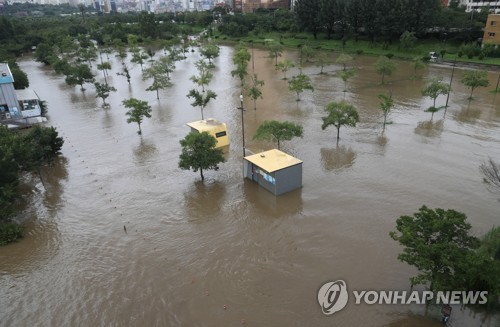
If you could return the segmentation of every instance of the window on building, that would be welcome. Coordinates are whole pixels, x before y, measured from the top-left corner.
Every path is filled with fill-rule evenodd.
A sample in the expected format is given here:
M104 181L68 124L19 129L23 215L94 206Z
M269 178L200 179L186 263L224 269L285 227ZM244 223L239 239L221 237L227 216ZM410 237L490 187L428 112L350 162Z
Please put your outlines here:
M496 21L491 21L490 24L492 26L496 26Z
M488 33L489 37L495 37L495 33L494 32L490 32Z

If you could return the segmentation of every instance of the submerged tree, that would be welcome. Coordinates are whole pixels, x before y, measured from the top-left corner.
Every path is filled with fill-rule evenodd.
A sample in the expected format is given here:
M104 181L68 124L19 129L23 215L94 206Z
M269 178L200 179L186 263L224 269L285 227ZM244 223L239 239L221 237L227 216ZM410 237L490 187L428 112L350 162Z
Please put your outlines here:
M256 100L259 98L263 99L262 98L262 91L261 89L264 84L264 80L258 80L257 76L255 73L252 79L252 86L248 88L247 93L248 96L253 100L254 104L254 110L256 110Z
M211 81L213 77L213 75L210 71L209 69L209 65L203 60L198 60L195 64L199 74L198 76L194 76L194 75L190 78L193 82L202 88L202 92L206 91L205 90L205 86L207 86Z
M199 92L198 90L192 89L191 89L187 95L188 98L193 98L194 102L190 104L194 107L200 107L201 114L201 118L204 119L204 113L203 111L206 106L211 99L215 99L217 96L217 94L211 90L207 90L206 92Z
M300 73L299 75L292 77L292 79L288 82L289 86L289 90L292 91L296 92L297 96L297 97L296 101L300 101L300 94L305 90L309 90L314 91L314 87L312 86L311 79L307 75Z
M323 70L324 70L324 66L329 63L327 54L324 52L320 52L316 57L316 66L318 66L321 68L320 73L321 74L325 74Z
M278 63L278 57L280 57L282 55L283 51L283 46L280 44L275 42L271 42L267 44L267 48L269 52L269 57L274 59L275 61L275 67L277 67Z
M440 78L432 78L422 90L422 95L425 96L429 97L434 100L433 101L433 106L427 110L432 112L432 114L438 110L436 107L436 100L439 95L445 95L449 93L450 88L448 84L443 82Z
M128 117L127 122L128 123L134 122L138 124L139 129L138 134L141 135L142 133L141 126L142 120L143 122L144 117L149 118L151 117L151 112L152 110L147 101L144 101L133 98L121 101L125 107L129 109L126 113Z
M499 165L491 158L489 158L488 162L482 163L480 166L480 170L483 175L486 182L500 189L500 165Z
M76 85L80 85L81 92L85 90L82 84L88 83L92 83L94 79L94 76L91 71L89 67L85 64L78 64L74 66L71 66L64 72L66 76L65 80L67 84L72 86Z
M354 59L353 57L345 53L341 53L336 60L337 65L338 64L341 64L343 67L344 72L347 68L347 64L352 62Z
M277 68L279 70L282 72L283 72L283 80L287 80L287 78L286 74L289 69L295 67L294 63L292 61L288 59L284 59L284 60L278 63Z
M258 127L253 139L258 140L266 140L277 141L278 149L280 149L280 141L286 140L286 141L290 140L294 137L303 137L303 127L300 125L292 122L286 121L277 121L273 120L271 121L265 121Z
M470 92L469 100L472 100L473 91L478 87L485 87L489 86L488 74L487 71L482 71L474 70L472 71L468 71L464 72L461 82L466 86L471 89L471 94Z
M335 126L337 129L337 145L339 140L340 128L342 126L348 126L355 127L357 122L359 122L359 116L357 111L354 106L349 104L344 101L339 102L332 102L327 105L325 109L327 116L322 118L323 119L323 123L321 127L324 130L331 125Z
M419 57L417 57L413 59L413 67L414 71L413 78L417 78L417 70L420 70L426 67L426 63Z
M172 84L168 75L167 74L163 65L160 61L153 63L150 67L145 70L143 74L143 80L153 79L152 84L145 91L156 91L157 99L159 99L159 90L164 89L171 86Z
M464 263L470 251L478 245L478 239L468 234L472 226L466 221L466 214L451 209L447 210L438 208L434 210L424 206L411 216L402 216L396 220L396 231L390 232L390 237L404 246L403 253L398 255L398 259L416 267L419 271L418 275L410 278L412 286L429 283L430 291L447 289L457 278L457 274L463 269L459 266Z
M344 94L347 90L347 83L349 78L353 77L356 73L354 69L350 69L348 70L344 70L337 73L339 76L344 82Z
M302 67L303 62L307 63L314 57L316 53L314 49L307 45L303 45L300 49L300 66Z
M208 60L210 66L213 66L212 60L217 57L218 57L220 52L220 48L215 44L214 43L210 43L200 48L200 54Z
M131 80L130 72L128 67L124 62L122 65L122 72L116 73L117 75L126 77L128 83L130 86L130 78Z
M142 50L139 48L135 47L131 49L132 55L131 62L140 65L141 71L141 72L145 71L143 69L143 65L148 58L148 55Z
M215 148L217 143L216 139L207 132L190 132L180 143L182 147L182 151L179 162L179 168L186 170L192 170L196 173L199 169L202 182L204 179L203 170L213 169L218 171L218 164L225 161L222 150Z
M393 106L393 100L392 95L379 94L378 97L381 101L379 105L379 106L383 113L384 118L383 125L383 131L385 131L386 122L387 116Z
M103 71L103 75L105 80L106 85L107 83L108 70L111 70L111 63L109 62L102 62L102 63L97 65L97 69Z
M95 82L94 84L96 91L96 97L101 98L103 101L103 106L106 107L107 105L105 100L109 97L110 92L114 92L118 91L112 86L107 85L109 84L102 84L98 82Z
M381 56L375 63L374 65L375 69L378 74L382 75L382 79L381 83L384 84L384 82L385 76L389 76L393 74L397 69L397 65L387 57L385 56Z

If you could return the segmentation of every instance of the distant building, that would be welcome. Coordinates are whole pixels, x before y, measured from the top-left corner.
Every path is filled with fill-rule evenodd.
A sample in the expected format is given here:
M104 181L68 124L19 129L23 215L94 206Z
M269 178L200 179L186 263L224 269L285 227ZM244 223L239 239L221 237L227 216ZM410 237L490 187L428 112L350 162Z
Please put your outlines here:
M491 12L497 13L500 12L500 1L489 1L469 0L460 0L460 4L461 6L465 6L467 12L476 11L480 11L483 9L487 9Z
M483 40L483 44L489 44L500 45L500 15L498 14L489 14L487 20L486 25L484 31Z
M236 8L238 8L238 4L242 9L244 13L251 13L260 8L269 9L291 9L291 1L287 0L234 0L240 3L236 2Z

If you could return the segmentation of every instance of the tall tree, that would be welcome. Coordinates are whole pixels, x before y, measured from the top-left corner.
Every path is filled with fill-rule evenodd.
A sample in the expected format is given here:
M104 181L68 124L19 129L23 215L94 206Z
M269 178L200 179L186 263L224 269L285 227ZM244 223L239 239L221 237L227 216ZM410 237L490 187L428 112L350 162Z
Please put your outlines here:
M433 210L423 205L418 212L410 216L402 216L396 220L396 231L390 232L390 237L404 246L403 253L398 255L398 259L416 267L419 271L418 275L410 278L412 285L424 284L429 283L430 290L442 290L447 288L455 277L455 273L460 270L458 265L466 258L468 253L478 245L478 239L468 234L472 226L466 221L466 214L450 209L446 210L438 208Z
M320 28L322 21L320 18L321 8L320 4L320 0L297 0L294 7L295 13L297 17L297 22L299 26L302 30L306 30L312 33L315 39L317 39L317 35L320 30Z
M479 87L485 87L489 86L488 74L487 71L483 71L474 70L470 71L466 71L463 75L461 81L464 85L471 89L471 94L470 92L469 100L473 100L472 95L474 90Z
M296 92L297 96L297 97L296 101L300 101L300 94L305 90L309 90L314 91L314 87L312 86L311 79L307 75L300 73L299 75L292 77L292 79L288 82L289 86L288 86L290 91Z
M264 121L257 129L253 139L258 140L268 140L277 141L278 149L280 149L280 142L284 140L290 140L294 137L303 137L303 127L300 125L292 122L286 121L279 121L273 120L271 121Z
M328 116L322 117L323 123L321 127L324 130L331 125L335 126L337 129L337 144L338 144L340 132L340 128L343 126L348 126L355 127L357 122L359 122L359 116L357 111L354 106L349 104L344 101L339 102L331 102L324 108Z
M319 0L319 11L318 15L319 21L325 28L327 34L327 38L330 39L335 31L335 27L341 15L339 11L338 4L338 0ZM314 22L317 24L318 22Z
M179 168L186 170L192 170L196 173L199 169L202 182L204 179L203 170L213 169L218 171L218 164L225 161L222 150L215 148L217 143L216 139L206 132L199 133L197 132L190 132L180 143L182 147L182 151L179 162Z
M140 136L142 133L141 126L142 120L143 122L144 117L149 118L151 117L151 112L152 110L147 101L144 101L133 98L121 101L125 108L130 109L126 113L127 117L127 123L134 122L138 124L139 131L137 132Z
M393 74L397 69L397 65L387 57L385 56L380 56L378 60L376 61L374 65L375 69L378 74L382 75L382 79L381 83L384 84L384 80L386 75L389 76Z
M155 14L150 12L142 11L139 15L139 24L142 35L146 37L157 38L159 34L159 24L156 20Z

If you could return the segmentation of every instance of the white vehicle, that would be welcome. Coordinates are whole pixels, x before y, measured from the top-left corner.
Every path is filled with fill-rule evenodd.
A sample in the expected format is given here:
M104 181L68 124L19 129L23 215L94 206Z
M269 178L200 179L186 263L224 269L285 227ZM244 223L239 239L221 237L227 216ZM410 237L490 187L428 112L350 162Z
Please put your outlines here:
M437 53L435 52L429 52L430 61L433 62L437 62L437 61L439 57Z

